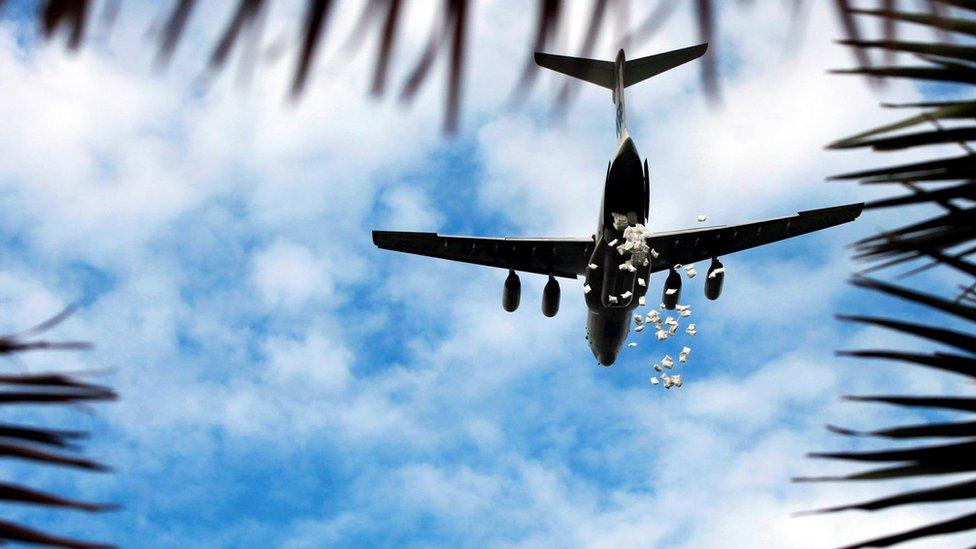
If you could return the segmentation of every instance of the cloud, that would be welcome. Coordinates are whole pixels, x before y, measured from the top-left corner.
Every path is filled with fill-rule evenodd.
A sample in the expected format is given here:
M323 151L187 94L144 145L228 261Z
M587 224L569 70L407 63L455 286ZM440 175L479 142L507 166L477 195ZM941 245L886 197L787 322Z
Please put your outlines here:
M275 308L279 307L293 309L313 301L321 301L329 298L334 294L329 265L324 261L313 256L310 250L302 246L279 240L270 245L267 249L254 256L252 266L252 282L268 305Z
M950 384L835 366L834 346L891 343L876 331L839 327L828 318L838 305L863 306L841 282L850 267L840 247L865 227L844 228L729 259L725 296L717 304L700 299L700 277L685 286L701 335L626 351L614 369L597 368L585 343L579 283L564 281L560 316L544 319L537 309L544 278L524 275L522 308L510 315L499 306L504 271L380 252L369 243L372 228L579 236L592 232L606 163L613 147L611 106L605 90L584 88L566 121L549 127L540 115L549 105L544 89L520 111L502 110L520 66L529 19L509 5L479 5L476 31L467 86L465 132L453 141L442 140L439 81L406 113L387 100L367 99L369 49L341 71L324 71L298 106L282 104L287 63L265 67L243 92L227 74L202 94L182 72L159 79L121 54L143 43L135 30L71 59L43 46L27 51L14 41L8 24L0 35L0 76L13 84L0 91L0 132L10 146L0 149L0 236L21 243L4 257L0 294L11 297L3 326L23 326L59 309L61 296L83 295L86 307L57 333L90 337L99 347L91 354L34 364L115 368L109 380L125 398L101 412L94 451L121 468L117 476L91 480L44 479L120 500L130 510L113 516L73 518L63 528L84 532L96 521L122 544L318 546L334 544L428 544L730 547L832 545L936 516L926 508L865 517L789 519L788 512L879 494L885 489L861 486L791 486L789 477L835 466L802 460L805 451L845 444L823 431L824 422L872 424L914 418L912 414L835 402L846 390L941 389ZM864 157L818 151L823 142L883 118L862 82L823 75L824 67L846 64L845 51L811 39L793 66L776 63L779 36L754 23L774 16L757 9L731 19L722 43L736 65L725 83L724 109L703 106L694 67L678 69L637 87L628 95L632 133L652 164L654 230L690 225L701 211L720 224L849 201L850 188L822 184L822 176L859 165ZM695 349L681 391L661 391L646 383L652 361L690 341ZM431 10L413 7L399 68L421 48ZM687 45L687 27L671 25L646 52ZM828 10L817 5L809 35L833 34ZM285 10L271 17L272 29L300 14ZM912 88L895 87L901 99L918 96ZM220 29L210 21L191 40ZM572 20L586 17L574 3Z

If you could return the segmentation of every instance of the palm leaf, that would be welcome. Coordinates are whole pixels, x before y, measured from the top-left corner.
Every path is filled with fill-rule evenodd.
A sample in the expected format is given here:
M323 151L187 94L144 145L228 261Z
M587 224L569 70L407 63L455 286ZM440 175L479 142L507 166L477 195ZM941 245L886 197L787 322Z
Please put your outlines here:
M891 467L878 468L847 475L833 476L809 476L795 477L791 480L801 483L816 482L879 481L902 479L914 477L964 473L976 470L976 466L969 463L958 462L950 465L913 463Z
M971 321L976 321L976 308L956 303L934 296L905 288L867 277L860 276L852 279L851 283L856 286L900 298L911 303L923 305L954 316Z
M957 348L972 353L976 352L976 337L965 333L954 330L924 326L908 322L898 321L880 317L872 317L856 315L836 315L839 320L867 324L882 327L917 337L928 339L932 341Z
M837 351L838 356L842 356L905 362L976 378L976 359L959 355L936 352L932 354L882 350L858 350L856 351Z
M291 92L293 98L300 96L304 90L307 82L311 66L320 41L323 34L327 16L332 5L332 0L314 0L309 3L305 26L301 51L297 67L295 71L292 83Z
M83 432L48 429L0 423L0 458L16 460L55 467L66 467L95 472L105 472L111 469L99 462L72 454L77 448L73 443L85 437ZM40 373L27 375L0 374L0 405L35 404L60 405L114 400L117 396L110 388L80 379L77 374ZM45 507L97 512L117 509L116 505L78 501L19 485L0 481L0 501L24 503ZM33 349L88 348L88 343L54 343L29 339L55 327L71 315L76 309L72 306L28 330L0 337L0 353L18 353ZM60 547L109 547L105 545L58 537L17 524L0 521L0 542L12 541Z
M830 144L827 148L842 148L851 146L865 138L906 128L934 120L957 119L970 119L976 117L976 101L965 101L963 102L951 102L935 109L897 122L876 128L842 139ZM916 104L905 106L928 105L934 104Z
M941 438L976 437L976 421L971 422L947 423L935 424L931 423L870 431L857 431L831 425L827 426L828 430L838 434L850 436L864 436L897 439L924 438Z
M976 187L968 183L964 183L959 185L950 187L945 187L936 191L927 191L917 190L912 194L886 199L869 202L864 208L870 209L883 208L896 206L920 204L926 202L932 202L941 203L946 202L952 199L971 199L976 198Z
M404 86L401 99L409 100L428 77L440 44L449 51L445 129L450 134L457 128L460 110L468 15L471 11L471 0L441 0L444 7L430 34L432 43L421 57ZM585 57L592 49L611 11L616 15L615 41L622 46L647 39L669 19L681 3L661 0L643 20L630 29L629 1L625 0L593 0L593 7L587 21L581 53ZM366 28L385 10L371 88L373 94L384 94L391 54L401 21L400 15L403 0L369 0L363 4L358 23L344 44L359 46L365 42ZM310 79L317 52L323 47L329 15L333 10L334 0L306 0L305 18L298 31L299 49L291 79L289 96L293 101L302 96ZM236 44L247 42L253 48L259 41L263 15L273 2L268 0L239 0L209 56L208 71L211 75L224 68ZM83 43L94 3L87 0L46 0L38 13L44 37L50 37L63 29L69 34L67 48L75 50ZM168 66L194 12L197 0L174 0L162 15L162 22L154 32L157 36L155 65L160 68ZM568 22L562 15L564 0L537 0L537 16L533 46L537 51L550 44ZM697 0L690 4L701 42L715 43L719 13L713 0ZM718 57L711 55L700 60L700 78L707 98L713 102L719 99ZM834 0L847 39L857 43L863 42L861 29L853 16L864 11L852 9L850 0ZM950 32L964 32L966 28L956 29L956 20L945 17L944 10L933 7L926 21L941 36ZM513 99L524 98L538 71L530 59L513 93ZM572 83L565 83L557 96L556 112L564 112L577 87ZM884 42L898 43L895 20L885 19L882 23ZM852 48L859 67L867 70L871 64L864 47ZM876 15L895 13L896 0L877 0L882 9ZM792 0L792 22L797 24L805 0ZM113 19L119 8L116 1L107 7L108 19ZM254 65L253 55L245 55L244 68Z
M907 407L918 408L935 408L955 411L976 412L976 398L954 397L921 397L899 396L844 396L844 400L859 402L877 402Z
M849 13L887 18L893 20L918 24L932 27L939 30L976 36L976 22L969 19L943 17L927 14L910 13L901 11L861 9L850 9ZM968 8L972 8L971 3Z
M190 15L195 4L195 0L178 0L171 13L161 33L161 40L158 49L155 63L157 67L162 68L169 64L176 47L183 33Z
M896 52L914 53L972 61L976 61L976 47L956 44L918 42L887 40L838 40L839 44L860 48L871 49L881 49Z
M939 131L929 131L912 133L898 136L839 143L831 148L839 149L863 147L869 147L876 151L893 151L915 147L929 145L966 142L976 140L976 127L964 127L947 129Z
M914 162L881 168L847 173L830 177L831 180L865 179L869 182L931 181L963 179L976 177L976 163L971 155L967 155L931 161Z
M848 69L838 69L829 71L836 74L857 74L869 76L905 78L918 80L937 81L971 84L976 84L976 70L967 67L963 70L948 70L944 68L923 66L915 67L867 67Z
M874 539L848 546L843 549L854 549L864 547L884 547L925 537L948 534L969 530L976 528L976 512L946 521L914 529L894 535Z
M0 520L0 539L5 540L58 547L70 549L113 549L114 545L86 542L50 535L43 532L31 529L12 523Z
M16 439L44 445L67 448L72 446L69 441L86 438L88 434L78 431L68 431L48 429L42 429L4 424L0 424L0 439Z
M902 275L906 276L939 266L951 268L974 281L960 286L967 292L976 286L976 266L966 258L976 252L976 212L971 205L976 197L976 156L967 143L976 139L976 126L968 124L946 129L940 121L952 119L970 121L976 117L976 100L927 101L887 107L925 108L925 112L830 143L832 149L867 147L877 151L896 151L928 145L957 144L966 154L850 172L836 176L832 180L856 180L864 184L900 184L912 192L872 202L867 206L875 210L929 204L944 211L862 239L853 245L855 259L873 262L867 270L877 271L919 260L928 260ZM848 36L842 43L862 52L878 48L887 52L888 66L866 66L834 72L867 75L880 79L905 78L928 82L950 82L970 86L976 83L976 50L970 42L955 44L945 39L950 32L976 36L976 2L957 0L948 2L965 12L966 18L951 17L941 4L930 1L928 13L907 13L888 2L881 10L850 9L849 14L883 18L886 30L894 21L926 25L942 34L941 43L900 41L888 30L880 41ZM863 431L831 426L827 429L842 435L903 439L951 438L956 441L938 445L864 451L814 452L810 457L891 465L845 475L797 477L794 481L878 481L942 475L976 471L972 456L976 446L976 421L922 424ZM896 362L976 378L976 333L970 329L950 329L934 324L869 315L839 315L838 319L874 326L954 348L956 352L922 349L878 349L839 351L839 355L889 363ZM857 510L876 511L896 506L972 500L976 495L976 479L954 484L925 488L867 501L824 508L811 513ZM971 328L976 319L976 309L965 302L965 292L954 300L865 277L854 277L854 285L962 320ZM950 412L976 413L976 398L963 396L880 395L844 397L851 401ZM850 547L881 546L976 528L976 513L855 544ZM901 66L890 63L897 52L910 53L930 64L926 66ZM931 124L935 129L891 135L921 124ZM932 189L930 184L949 183Z
M58 507L93 512L119 509L117 505L111 504L95 504L73 500L7 483L0 482L0 500L34 504L43 506Z
M907 504L955 501L976 498L976 480L970 480L956 483L933 488L915 491L853 504L831 507L800 513L801 515L830 513L851 510L858 510L873 511Z
M976 465L971 458L971 452L976 451L976 441L966 441L966 442L924 447L890 450L855 452L813 452L808 454L809 457L815 458L854 461L877 462L907 462L911 461L922 464L949 466L954 465L968 465L976 469ZM971 401L974 407L976 411L976 401Z

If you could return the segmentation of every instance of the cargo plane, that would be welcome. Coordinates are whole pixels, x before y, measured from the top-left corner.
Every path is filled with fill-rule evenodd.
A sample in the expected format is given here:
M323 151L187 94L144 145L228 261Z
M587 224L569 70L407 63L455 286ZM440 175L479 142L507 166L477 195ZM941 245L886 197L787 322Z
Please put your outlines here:
M539 53L534 55L537 65L610 89L616 109L617 148L608 166L595 234L588 238L490 238L414 232L372 231L373 243L380 248L506 269L510 272L504 284L502 303L504 310L514 312L520 303L521 284L517 272L536 273L550 277L543 292L542 313L553 317L559 309L560 289L556 277L585 279L583 290L588 311L586 336L596 361L607 367L613 364L628 334L633 310L644 303L650 274L668 270L661 299L664 307L671 310L677 305L681 286L680 266L710 259L704 289L707 299L718 299L723 285L724 269L718 257L852 221L861 214L863 203L803 211L793 215L737 225L707 227L657 233L645 232L649 211L649 179L647 159L642 162L626 125L624 98L625 88L704 55L708 44L703 44L628 61L621 49L614 62Z

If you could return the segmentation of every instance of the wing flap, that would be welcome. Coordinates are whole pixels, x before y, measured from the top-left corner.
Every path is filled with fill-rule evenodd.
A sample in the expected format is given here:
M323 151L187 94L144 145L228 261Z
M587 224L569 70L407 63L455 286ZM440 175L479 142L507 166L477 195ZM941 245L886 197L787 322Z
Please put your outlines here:
M373 242L378 248L455 261L527 272L571 278L584 273L593 247L592 239L532 238L494 238L441 235L434 233L383 231L373 231Z
M677 264L688 264L783 240L852 221L860 215L864 204L859 203L800 212L794 215L737 225L712 227L654 234L648 240L648 245L660 255L652 263L652 272L666 270Z

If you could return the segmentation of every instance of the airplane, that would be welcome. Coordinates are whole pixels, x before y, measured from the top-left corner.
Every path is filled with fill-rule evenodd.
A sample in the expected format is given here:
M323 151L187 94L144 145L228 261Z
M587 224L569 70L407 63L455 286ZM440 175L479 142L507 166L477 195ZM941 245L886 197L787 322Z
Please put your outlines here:
M517 272L536 273L550 277L543 291L542 313L552 318L559 310L560 290L556 277L585 279L583 290L588 313L586 336L594 356L602 366L612 366L630 330L632 311L645 303L650 274L668 270L661 302L666 309L675 309L681 293L680 266L711 259L704 285L705 296L712 301L720 297L725 269L718 257L853 221L862 213L863 202L800 212L794 215L736 225L708 227L656 233L646 232L649 209L649 176L647 159L642 162L626 126L624 88L703 56L707 43L627 61L621 48L613 62L535 52L537 65L610 89L616 109L617 148L608 165L596 233L589 238L490 238L418 232L372 231L373 242L378 248L507 269L502 298L503 309L513 313L520 304L521 284Z

